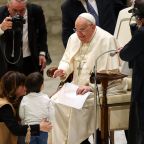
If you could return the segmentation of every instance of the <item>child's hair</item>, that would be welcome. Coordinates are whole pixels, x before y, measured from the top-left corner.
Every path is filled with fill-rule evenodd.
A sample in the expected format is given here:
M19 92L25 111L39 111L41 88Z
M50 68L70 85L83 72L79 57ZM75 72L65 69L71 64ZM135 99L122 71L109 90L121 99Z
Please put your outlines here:
M44 81L43 75L39 72L35 72L30 74L29 74L26 79L25 85L27 90L27 93L34 92L40 92L41 91L41 87Z

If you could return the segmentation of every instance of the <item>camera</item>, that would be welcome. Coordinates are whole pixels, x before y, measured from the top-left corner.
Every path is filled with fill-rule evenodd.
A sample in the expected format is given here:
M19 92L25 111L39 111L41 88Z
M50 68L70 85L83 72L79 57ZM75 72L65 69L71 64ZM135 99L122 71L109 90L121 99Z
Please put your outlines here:
M23 28L23 24L25 24L25 20L23 16L16 14L18 15L16 15L12 17L12 21L13 25L12 24L12 29L16 31L18 30L22 30Z

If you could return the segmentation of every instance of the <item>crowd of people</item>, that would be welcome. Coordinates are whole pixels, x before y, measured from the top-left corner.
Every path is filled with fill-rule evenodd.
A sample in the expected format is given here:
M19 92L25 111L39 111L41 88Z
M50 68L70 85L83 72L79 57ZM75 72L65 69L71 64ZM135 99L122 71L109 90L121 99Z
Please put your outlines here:
M121 60L126 61L128 65L127 69L132 68L132 87L128 133L128 144L144 144L144 128L143 95L144 91L143 84L144 62L143 58L144 52L143 48L144 24L144 0L132 0L132 6L127 13L132 13L131 17L135 17L136 23L129 28L132 34L130 40L121 48L117 39L113 36L119 11L127 7L126 2L121 0L66 0L61 4L62 18L62 40L65 50L57 69L53 72L53 78L59 77L62 82L65 82L68 78L70 83L74 84L78 87L75 93L81 97L88 92L92 92L86 100L82 109L78 109L58 103L59 95L55 95L51 98L42 92L43 88L44 78L43 73L46 66L51 63L51 58L48 50L47 37L47 31L44 13L42 7L36 4L32 4L26 0L8 0L7 4L0 7L0 80L0 144L48 144L48 134L51 130L52 136L50 143L55 144L90 144L88 138L95 133L97 129L95 126L95 109L94 100L96 89L95 85L91 83L90 78L96 64L97 73L106 70L116 70L120 72ZM117 80L108 83L108 88L107 93L111 95L121 94L127 90L128 85L127 78L121 80ZM106 53L112 51L119 53L112 56ZM101 138L97 135L96 143L101 144ZM99 83L100 93L102 88ZM97 60L101 61L98 64ZM69 78L70 74L73 76Z

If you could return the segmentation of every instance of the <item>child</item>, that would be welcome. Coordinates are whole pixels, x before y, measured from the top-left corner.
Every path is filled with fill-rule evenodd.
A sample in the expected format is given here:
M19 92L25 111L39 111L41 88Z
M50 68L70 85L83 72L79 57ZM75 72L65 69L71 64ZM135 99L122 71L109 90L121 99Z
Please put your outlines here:
M0 144L17 144L17 136L23 136L27 135L29 126L27 125L20 125L17 121L17 117L16 113L17 109L19 106L19 98L20 100L22 96L25 95L26 90L25 89L25 78L24 74L18 72L10 71L9 71L2 76L0 83ZM31 133L31 135L39 135L40 130L46 132L50 130L51 128L52 127L50 122L47 122L43 121L39 124L34 125L30 125Z
M22 124L26 124L30 125L34 124L38 124L42 121L41 120L45 118L45 119L49 120L50 116L50 112L51 102L48 96L48 95L42 93L41 91L43 87L44 78L43 77L40 72L36 72L29 74L26 79L25 85L27 90L27 95L23 97L23 98L20 105L19 111L19 115L21 119L22 123ZM30 142L30 144L36 144L34 143L43 144L47 144L48 134L47 132L40 132L40 135L38 136L32 136Z

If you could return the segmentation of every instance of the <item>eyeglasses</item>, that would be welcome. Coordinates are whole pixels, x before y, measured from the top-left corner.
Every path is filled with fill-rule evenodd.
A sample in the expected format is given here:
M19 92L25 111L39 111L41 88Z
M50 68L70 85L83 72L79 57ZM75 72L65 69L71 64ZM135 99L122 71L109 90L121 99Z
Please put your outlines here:
M91 25L90 23L86 28L83 28L79 29L73 28L74 33L75 32L79 32L83 33L86 32Z
M26 10L26 8L19 10L15 9L11 9L14 14L24 14Z

